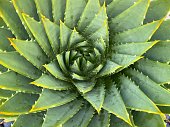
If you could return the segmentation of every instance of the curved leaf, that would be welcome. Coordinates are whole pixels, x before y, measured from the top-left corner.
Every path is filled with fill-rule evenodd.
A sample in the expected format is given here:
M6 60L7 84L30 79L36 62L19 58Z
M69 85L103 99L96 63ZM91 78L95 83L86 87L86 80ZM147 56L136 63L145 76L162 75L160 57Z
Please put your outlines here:
M36 68L30 63L16 52L0 52L0 64L16 72L29 78L34 79L38 78L41 74L41 71L40 71Z
M25 93L16 93L16 94L7 100L6 100L4 104L0 106L0 114L9 115L20 115L24 113L28 113L32 106L34 104L38 97L38 95ZM12 105L14 106L11 106Z
M96 84L96 87L92 88L94 89L92 90L91 91L84 94L83 97L96 109L99 114L102 107L104 101L105 93L105 86L104 82L100 81L99 80Z
M64 21L66 25L70 28L74 28L77 24L80 17L84 9L86 4L85 0L67 0L66 3L66 7Z
M34 85L49 89L56 90L65 90L70 89L72 88L72 84L68 82L66 82L62 80L60 80L50 75L44 74L40 77L40 78L30 83L33 84L34 84Z
M44 112L39 112L37 113L33 113L24 115L20 115L17 119L12 126L15 127L22 126L25 127L23 126L28 126L29 124L29 127L42 127L43 120L44 116Z
M46 109L55 107L60 106L69 102L73 100L77 97L77 93L75 93L72 91L58 91L46 89L43 89L42 94L41 92L40 96L36 102L33 106L30 112L40 111L42 110L46 110ZM44 103L45 102L47 103Z
M148 0L138 0L135 4L123 12L122 13L111 20L110 25L111 33L116 33L124 31L130 29L141 26L143 22L144 18L144 16L145 16L150 3L150 1Z
M161 84L169 83L170 81L170 65L166 64L167 63L162 63L154 61L147 59L142 59L135 64L135 68L136 68L144 74L148 76L154 81Z
M12 4L9 0L0 0L0 12L1 16L4 21L10 28L14 34L18 39L29 39L29 37L23 25L22 24L20 19L19 18L19 17L16 12Z
M44 123L43 123L42 127L48 127L57 126L57 127L62 124L63 124L70 119L74 115L80 110L82 103L82 101L80 100L76 100L74 101L73 101L67 104L57 107L50 109L48 109L45 119ZM56 119L54 119L55 117ZM57 115L57 118L56 117Z
M10 71L0 74L0 88L8 90L21 92L28 93L40 93L41 91L41 89L40 88L29 84L32 80L12 71Z
M131 80L124 76L122 76L119 78L120 82L120 87L121 85L120 92L122 97L125 104L127 108L129 108L133 110L146 112L150 113L161 114L160 110L159 110L153 102L140 90L139 87L136 86Z
M80 111L76 114L62 126L65 127L87 127L93 115L94 111L94 109L90 106L86 104L85 104Z
M107 84L106 95L104 101L103 108L108 111L108 112L113 114L117 116L119 118L125 121L126 122L131 125L131 121L130 121L128 112L127 111L124 103L118 90L115 86L117 84L113 83L109 83L111 84Z

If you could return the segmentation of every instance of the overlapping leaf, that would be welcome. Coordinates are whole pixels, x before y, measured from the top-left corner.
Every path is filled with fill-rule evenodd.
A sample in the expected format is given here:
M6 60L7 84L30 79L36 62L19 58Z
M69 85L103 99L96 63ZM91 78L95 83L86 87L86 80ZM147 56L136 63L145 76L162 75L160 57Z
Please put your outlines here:
M126 127L134 126L147 127L164 127L162 116L163 113L170 113L170 100L169 102L170 93L167 85L170 81L169 33L169 20L164 20L170 9L170 2L167 0L156 0L152 1L148 0L28 0L0 0L0 84L0 118L15 121L13 127L25 126L34 127L62 127Z

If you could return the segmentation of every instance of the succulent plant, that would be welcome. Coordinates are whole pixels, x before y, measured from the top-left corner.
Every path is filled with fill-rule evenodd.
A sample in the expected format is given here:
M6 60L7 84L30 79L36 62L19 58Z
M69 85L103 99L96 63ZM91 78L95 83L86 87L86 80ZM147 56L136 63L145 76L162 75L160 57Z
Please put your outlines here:
M170 0L70 0L0 0L0 73L0 119L4 119L7 121L14 121L13 127L113 127L165 127L164 118L166 114L170 114L170 93L169 89L170 77L170 20L166 19L170 8Z

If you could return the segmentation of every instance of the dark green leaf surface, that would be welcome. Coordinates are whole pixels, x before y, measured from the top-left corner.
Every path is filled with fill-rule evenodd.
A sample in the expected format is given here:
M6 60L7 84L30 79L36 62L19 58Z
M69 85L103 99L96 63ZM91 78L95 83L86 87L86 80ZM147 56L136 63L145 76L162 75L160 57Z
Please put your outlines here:
M169 30L170 20L166 18L170 9L170 4L169 0L0 0L0 119L5 119L5 121L14 121L13 127L113 127L165 127L163 115L170 113L170 84L170 57Z
M52 20L52 4L50 0L34 0L36 4L37 10L40 17L41 17L41 14L48 18L48 19Z
M35 113L23 115L20 115L17 120L17 122L16 120L12 126L14 127L18 127L21 126L22 127L30 125L28 126L31 127L42 127L43 120L44 114L44 112L41 112L37 113L35 115Z
M91 119L92 118L94 113L94 109L90 106L85 104L79 112L75 115L68 121L62 126L65 127L77 127L75 126L82 127L86 127L89 123Z
M155 32L155 33L152 38L152 40L170 40L170 32L168 28L170 27L170 19L169 19L165 21L160 25L159 29Z
M48 56L52 56L53 54L52 50L51 52L51 47L49 43L48 39L42 24L39 22L38 22L29 16L23 13L23 17L30 30L34 36L38 43L44 51Z
M30 83L33 84L34 84L34 85L49 89L56 90L66 90L72 88L71 84L72 86L72 84L61 80L57 79L54 77L50 75L45 74L43 75L38 79Z
M169 56L170 52L170 41L161 41L155 45L149 50L146 52L145 56L150 59L156 61L158 61L164 63L169 63L170 61L170 54Z
M89 127L95 127L93 126L100 127L109 127L109 124L110 120L109 122L110 116L110 114L106 111L102 111L99 115L97 114L94 115L89 125Z
M18 39L27 39L29 38L27 33L19 18L19 17L16 12L12 4L9 0L0 0L0 14L7 25L8 26L12 29L11 30Z
M12 48L8 39L8 38L12 38L13 36L10 30L8 30L4 28L0 28L0 49L4 51L10 51L14 49Z
M124 102L127 107L133 110L147 112L152 113L159 114L161 113L154 103L139 89L140 88L136 86L131 80L124 76L122 76L121 78L120 76L120 81L121 87L120 92ZM130 98L132 99L127 99Z
M106 96L104 101L103 108L108 111L108 112L113 114L117 116L118 118L122 119L126 122L131 125L130 118L129 120L129 115L127 111L124 103L119 92L117 88L116 88L114 83L109 84L107 85Z
M113 44L116 43L120 44L121 43L137 42L145 42L149 40L150 40L151 37L158 28L160 25L162 21L163 20L160 20L150 23L147 24L136 28L125 31L121 33L115 35L114 38Z
M19 115L24 113L28 113L32 106L34 104L38 97L38 95L25 93L16 93L15 95L10 98L8 99L10 100L6 100L4 104L0 106L0 113L6 115ZM11 106L12 105L14 106Z
M143 127L152 127L150 126L157 127L165 127L165 124L162 117L158 115L146 113L140 112L135 112L133 115L135 124L138 126Z
M154 20L158 20L162 18L167 15L170 9L170 1L168 0L155 0L151 1L151 3L147 13L146 16L145 22L152 22Z
M48 110L46 115L45 120L42 127L46 127L57 126L64 124L67 121L80 110L82 103L82 101L80 100L76 100L74 101L73 101L67 104L57 107L53 108ZM53 118L57 116L57 119L53 119Z
M13 45L13 46L16 50L17 51L21 54L31 63L35 66L40 69L42 69L42 65L46 64L49 60L48 58L42 50L37 43L38 42L32 41L24 41L20 40L10 39L11 45Z
M129 70L125 72L128 76L130 76L133 81L135 81L136 84L139 85L140 89L156 104L159 105L167 106L170 105L170 99L169 101L170 96L170 92L160 86L143 74L141 74L141 73L131 69L131 71L129 68Z
M21 92L30 93L41 93L41 89L37 87L30 84L29 84L32 80L21 75L12 71L7 71L9 72L2 73L0 76L0 88L8 90Z
M33 105L31 112L40 110L44 110L50 108L51 108L65 104L73 100L77 97L77 94L72 92L73 91L56 91L47 89L43 89L42 94L41 92L40 96L36 102L35 105ZM45 103L44 103L45 101L47 102ZM49 100L47 101L45 100Z
M144 17L148 8L149 4L150 1L148 0L138 0L135 4L126 10L116 17L111 20L110 25L110 29L112 29L111 32L114 33L120 32L130 29L137 27L138 27L143 24ZM128 26L127 24L128 22Z
M64 21L64 14L66 6L66 0L52 0L52 10L54 22L59 25L60 21L60 20Z
M136 65L135 63L135 67L145 74L146 75L148 76L154 81L161 84L169 83L170 81L170 65L166 64L167 63L162 63L154 61L147 59L143 59L139 61L138 61ZM157 75L158 74L160 75Z
M112 1L107 7L107 13L109 16L109 18L113 18L121 13L127 9L131 6L137 1L139 0L125 0L127 1L123 0L112 0Z
M34 79L38 78L40 76L41 72L25 59L23 58L25 57L19 56L21 55L17 52L0 52L0 64L16 72L29 78ZM14 62L11 62L12 61Z

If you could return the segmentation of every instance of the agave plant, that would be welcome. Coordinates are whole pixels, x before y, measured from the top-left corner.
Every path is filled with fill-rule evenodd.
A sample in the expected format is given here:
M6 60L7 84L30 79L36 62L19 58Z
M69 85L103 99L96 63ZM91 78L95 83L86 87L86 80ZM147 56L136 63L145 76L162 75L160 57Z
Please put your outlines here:
M0 118L10 121L14 121L13 127L113 127L165 127L164 116L170 113L170 93L169 89L170 77L170 20L165 19L170 9L170 0L65 0L0 0L0 63Z

